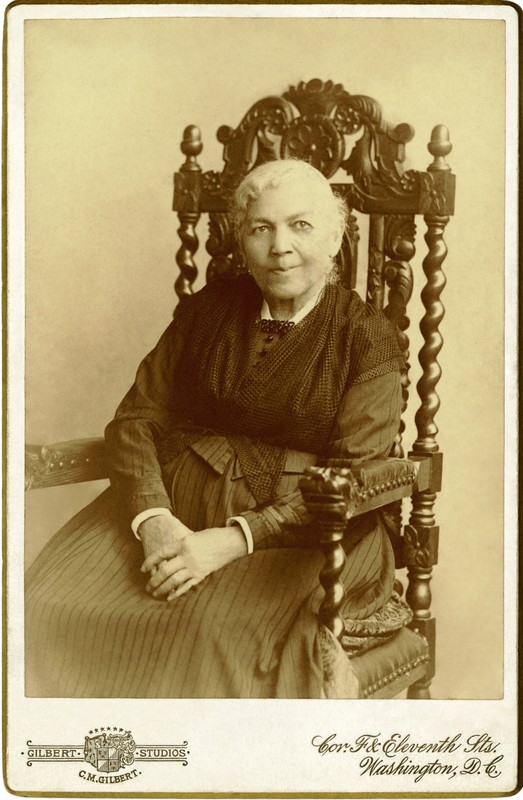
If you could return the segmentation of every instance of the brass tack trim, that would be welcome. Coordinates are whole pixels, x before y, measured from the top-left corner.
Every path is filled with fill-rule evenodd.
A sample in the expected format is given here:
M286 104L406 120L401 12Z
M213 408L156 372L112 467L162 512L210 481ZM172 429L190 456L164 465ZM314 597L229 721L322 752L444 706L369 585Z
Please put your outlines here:
M429 661L429 656L426 654L416 658L407 664L397 668L397 669L380 679L364 690L364 696L365 698L394 681L395 679L408 673L416 667Z

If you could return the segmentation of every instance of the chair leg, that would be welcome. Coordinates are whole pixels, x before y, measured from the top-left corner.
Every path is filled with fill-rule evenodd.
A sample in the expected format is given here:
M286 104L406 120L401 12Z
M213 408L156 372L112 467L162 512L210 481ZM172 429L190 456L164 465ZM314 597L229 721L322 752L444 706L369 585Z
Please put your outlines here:
M425 675L409 687L407 695L408 699L424 700L431 699L430 687L435 674L436 666L435 652L436 650L436 621L434 617L430 617L427 619L413 619L409 626L410 627L425 637L428 643L429 659L426 668Z
M423 678L418 681L408 688L407 699L423 700L426 699L431 699L430 690L431 678Z

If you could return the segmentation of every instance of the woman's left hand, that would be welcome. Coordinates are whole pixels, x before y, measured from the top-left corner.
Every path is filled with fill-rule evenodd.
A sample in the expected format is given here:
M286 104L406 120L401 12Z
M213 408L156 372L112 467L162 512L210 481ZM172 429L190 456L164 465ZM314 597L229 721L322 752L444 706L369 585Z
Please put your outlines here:
M201 581L208 575L239 557L247 554L247 545L241 529L235 527L212 528L195 532L173 545L165 545L147 558L140 569L151 574L145 589L155 597L165 597L169 600L179 597Z

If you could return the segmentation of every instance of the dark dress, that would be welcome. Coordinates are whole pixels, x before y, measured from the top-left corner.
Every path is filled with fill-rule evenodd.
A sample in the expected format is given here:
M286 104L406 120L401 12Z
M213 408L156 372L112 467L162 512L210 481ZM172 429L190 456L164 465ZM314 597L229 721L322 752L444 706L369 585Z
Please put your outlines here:
M58 532L28 571L26 583L26 693L31 696L74 697L248 697L310 698L323 696L327 665L343 654L339 645L318 625L317 612L323 593L318 578L324 556L296 526L310 522L296 485L303 469L316 461L317 454L294 446L299 440L285 441L280 449L271 441L279 471L269 499L259 500L268 485L252 481L252 465L246 464L245 434L227 430L227 435L182 415L179 406L172 410L165 398L177 392L180 360L190 351L187 342L202 310L196 294L192 310L179 314L150 355L141 363L136 380L107 431L113 485ZM130 531L129 520L146 507L168 506L192 530L223 526L229 516L242 515L253 533L255 551L212 574L185 595L169 603L154 599L145 592L145 576L138 570L144 558L141 545ZM329 430L328 442L318 454L351 459L353 464L388 453L397 429L400 410L399 360L392 358L389 365L367 369L362 380L345 380ZM379 512L358 521L367 533L349 553L342 577L346 590L343 612L345 616L363 620L384 604L391 595L394 576L394 558ZM259 334L253 334L242 370L250 370L264 344ZM284 337L273 348L284 360L287 343ZM169 452L161 458L162 444L170 438ZM347 292L335 305L347 309ZM173 420L184 436L172 437ZM352 692L349 669L345 697ZM203 300L217 304L208 289ZM181 385L189 372L184 366ZM302 370L295 350L294 363Z

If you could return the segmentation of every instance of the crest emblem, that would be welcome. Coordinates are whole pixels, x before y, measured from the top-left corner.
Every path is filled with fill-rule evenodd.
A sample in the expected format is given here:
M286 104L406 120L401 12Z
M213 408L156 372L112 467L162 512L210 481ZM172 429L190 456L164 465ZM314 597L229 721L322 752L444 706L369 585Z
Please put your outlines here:
M120 729L115 733L101 729L100 733L94 736L85 736L84 753L85 761L91 764L100 772L110 773L129 766L134 762L134 752L136 745L131 732Z

